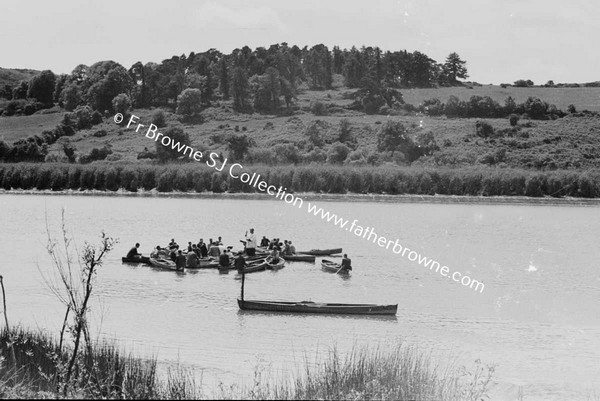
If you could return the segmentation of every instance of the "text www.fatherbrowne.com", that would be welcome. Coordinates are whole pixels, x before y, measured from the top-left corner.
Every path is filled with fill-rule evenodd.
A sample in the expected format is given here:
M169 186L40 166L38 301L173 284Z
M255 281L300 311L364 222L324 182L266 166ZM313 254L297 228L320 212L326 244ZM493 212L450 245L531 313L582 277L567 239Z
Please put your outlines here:
M353 234L388 250L391 248L392 252L406 258L410 261L418 264L454 281L481 293L483 292L485 285L481 282L464 275L457 271L451 272L450 268L415 251L401 245L397 239L391 240L377 234L372 226L363 228L356 219L351 222L307 201L307 212ZM300 209L305 208L303 199L291 193L286 192L287 188L270 185L256 173L243 172L243 165L233 162L229 168L229 174L233 179L238 179L243 183ZM156 125L150 124L145 131L145 137L160 143L166 147L170 147L183 155L187 155L196 161L205 161L207 166L213 168L217 171L222 172L227 164L227 158L221 161L216 152L210 152L206 160L202 151L194 149L188 145L177 142L171 138L160 133ZM131 114L127 127L134 126L136 133L146 125L138 123L139 117ZM121 123L124 117L120 112L114 116L115 123Z

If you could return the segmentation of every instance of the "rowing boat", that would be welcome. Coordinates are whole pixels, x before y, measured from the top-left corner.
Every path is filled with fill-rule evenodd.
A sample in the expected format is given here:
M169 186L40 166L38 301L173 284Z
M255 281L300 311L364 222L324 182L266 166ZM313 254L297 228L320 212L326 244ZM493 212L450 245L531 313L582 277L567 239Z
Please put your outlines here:
M153 258L150 258L149 261L151 266L168 270L177 270L176 263L170 260L161 258L157 259Z
M321 267L323 271L325 271L344 275L348 275L350 273L349 269L342 269L340 264L324 259L321 262Z
M334 249L327 249L321 250L317 249L313 249L309 251L303 251L297 253L301 254L311 255L318 256L328 256L336 254L342 253L342 248L336 248Z
M316 257L313 255L299 255L295 254L293 255L281 255L282 258L287 261L301 261L314 263Z
M132 258L122 257L122 262L125 263L141 263L150 264L150 258L143 256L139 257L141 258Z
M254 272L265 271L267 267L268 263L265 258L260 260L257 260L247 263L247 265L243 270L243 274L253 273Z
M247 300L237 299L239 308L243 310L248 310L272 312L309 313L334 314L350 314L373 315L396 315L398 305L356 304L328 303L317 303L310 301L295 302L273 301Z
M281 258L280 258L278 262L274 264L270 262L271 261L266 262L266 269L271 270L279 270L285 267L285 260Z

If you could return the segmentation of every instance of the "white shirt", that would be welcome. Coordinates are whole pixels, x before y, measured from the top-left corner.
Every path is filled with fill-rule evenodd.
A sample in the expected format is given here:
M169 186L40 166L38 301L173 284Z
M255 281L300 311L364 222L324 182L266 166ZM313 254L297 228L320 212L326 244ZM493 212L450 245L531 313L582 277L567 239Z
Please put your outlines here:
M247 240L246 247L249 248L256 248L257 244L256 235L252 233L248 235L247 234L246 239Z

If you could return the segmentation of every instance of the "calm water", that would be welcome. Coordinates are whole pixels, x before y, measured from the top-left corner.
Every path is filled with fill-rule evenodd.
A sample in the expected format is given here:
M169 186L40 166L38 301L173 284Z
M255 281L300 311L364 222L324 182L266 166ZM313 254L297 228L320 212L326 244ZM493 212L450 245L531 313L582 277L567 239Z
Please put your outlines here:
M404 245L485 283L484 294L476 293L317 218L276 200L249 200L26 195L0 195L0 252L5 258L0 267L7 288L9 320L28 326L58 330L64 311L46 287L39 272L52 270L45 249L45 213L53 230L59 228L60 210L64 207L68 225L78 243L95 240L102 229L121 240L98 275L97 296L93 306L95 334L118 339L128 349L144 355L157 355L162 363L180 362L202 373L204 385L250 381L257 365L278 372L285 367L293 367L334 346L344 352L356 344L391 345L402 339L431 352L440 362L453 358L469 366L477 359L497 366L492 399L515 399L521 386L526 400L588 399L600 393L600 207L321 202L328 210L376 229L378 234L399 239ZM346 302L399 303L397 319L381 318L278 315L239 312L236 302L240 284L233 272L224 276L213 270L190 271L184 275L120 263L120 259L136 241L146 255L155 244L165 245L173 236L180 244L221 235L226 243L239 247L239 241L248 227L255 227L257 235L292 239L298 249L342 247L352 256L354 271L349 279L321 272L318 264L290 263L282 271L257 273L246 277L246 298Z

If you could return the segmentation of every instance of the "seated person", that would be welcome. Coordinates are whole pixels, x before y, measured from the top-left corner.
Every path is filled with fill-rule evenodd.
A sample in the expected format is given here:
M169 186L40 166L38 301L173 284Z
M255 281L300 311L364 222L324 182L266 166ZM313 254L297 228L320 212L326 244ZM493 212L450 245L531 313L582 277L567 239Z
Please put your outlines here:
M178 248L178 244L175 242L174 238L172 238L170 243L169 244L169 249L173 249Z
M295 255L296 253L296 249L294 245L292 245L292 241L288 241L289 247L290 255Z
M267 236L263 236L263 238L261 240L260 246L263 247L268 247L269 245L269 240L265 237Z
M269 259L269 263L272 264L276 264L278 263L280 259L279 256L279 252L277 248L274 248L270 254Z
M139 243L136 243L134 247L128 252L126 257L129 259L141 259L141 255L138 251L138 249L140 245Z
M153 250L153 251L150 255L151 258L157 259L161 257L162 250L160 246L156 246L155 250Z
M341 263L341 269L350 270L352 270L351 261L352 260L348 258L347 254L344 254Z
M238 272L242 272L243 268L248 265L247 264L244 257L242 252L240 252L237 257L234 261L234 265Z

